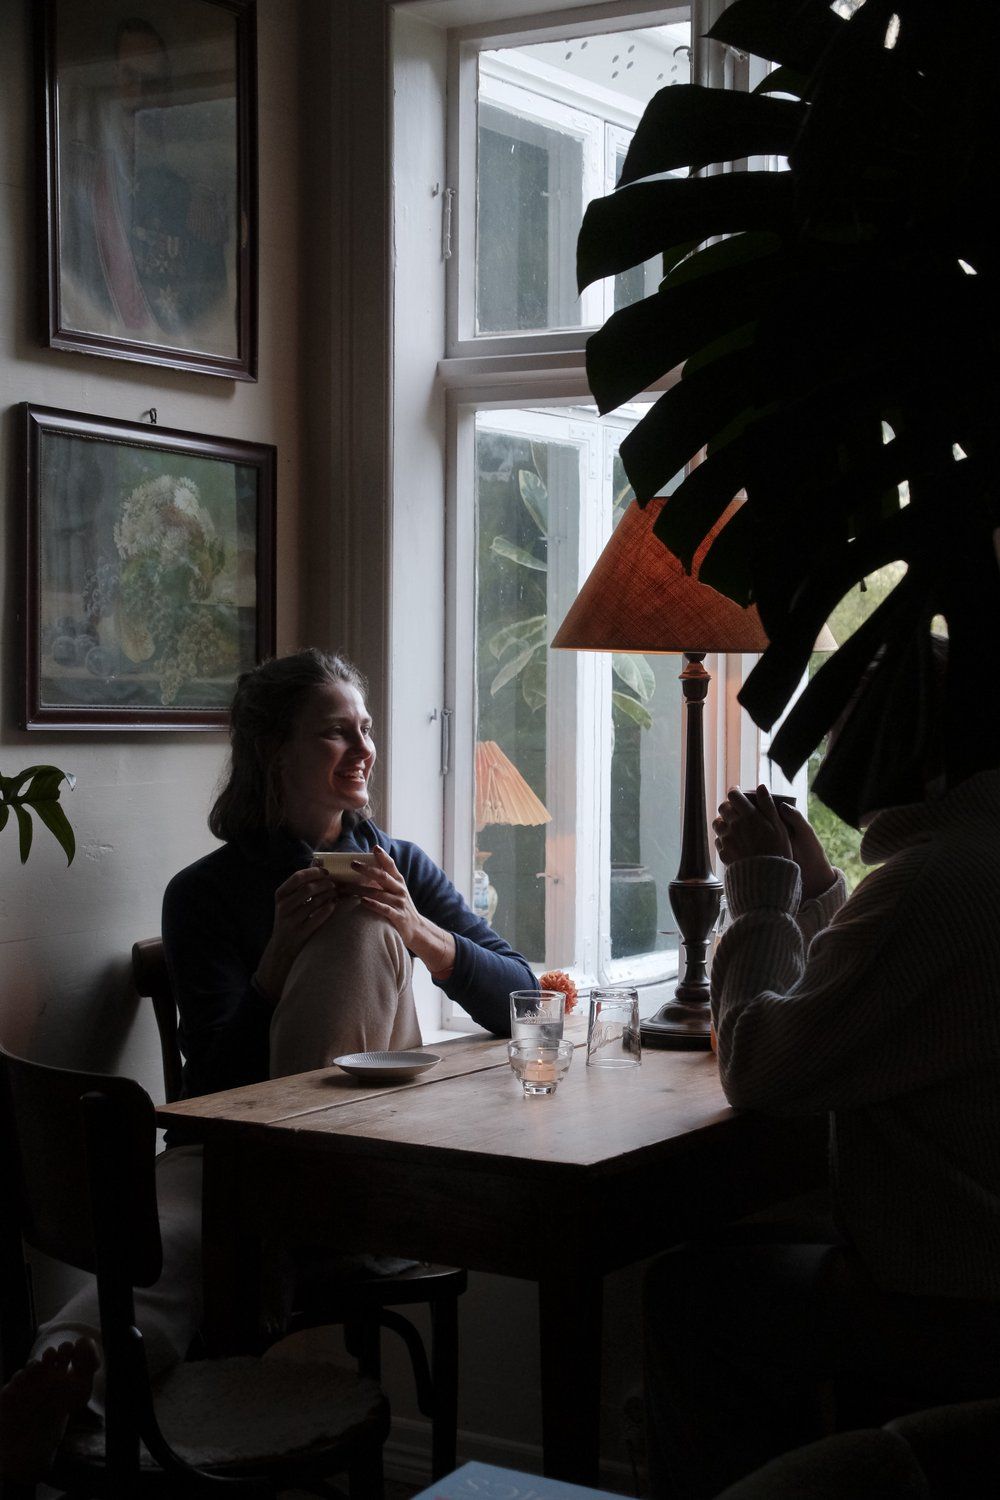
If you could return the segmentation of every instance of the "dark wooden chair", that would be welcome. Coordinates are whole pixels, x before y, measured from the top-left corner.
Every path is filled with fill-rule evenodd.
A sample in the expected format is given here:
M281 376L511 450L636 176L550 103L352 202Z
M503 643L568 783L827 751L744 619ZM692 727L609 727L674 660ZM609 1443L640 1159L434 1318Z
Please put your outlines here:
M327 1363L302 1364L249 1357L181 1363L151 1383L141 1334L135 1325L134 1289L153 1286L161 1275L162 1255L155 1183L155 1117L151 1099L133 1080L59 1069L24 1060L0 1049L0 1271L0 1330L4 1381L26 1362L34 1332L24 1245L97 1277L104 1363L106 1420L103 1428L72 1424L47 1480L76 1499L138 1500L153 1495L197 1500L217 1493L262 1500L294 1485L322 1494L325 1477L346 1472L353 1500L382 1496L381 1454L389 1426L388 1404L375 1382ZM5 1500L34 1494L34 1486L4 1485Z
M403 1339L412 1364L418 1410L432 1422L432 1478L438 1479L456 1467L458 1372L458 1298L467 1288L466 1270L424 1263L393 1275L339 1277L324 1266L322 1257L313 1256L310 1263L302 1265L288 1333L331 1324L343 1325L346 1345L359 1364L359 1370L373 1380L381 1379L381 1331L387 1328ZM164 954L161 937L137 941L132 948L133 981L138 994L152 1002L160 1039L166 1102L172 1102L181 1096L182 1063L177 1031L177 1011ZM415 1325L395 1308L428 1304L431 1318L430 1357Z

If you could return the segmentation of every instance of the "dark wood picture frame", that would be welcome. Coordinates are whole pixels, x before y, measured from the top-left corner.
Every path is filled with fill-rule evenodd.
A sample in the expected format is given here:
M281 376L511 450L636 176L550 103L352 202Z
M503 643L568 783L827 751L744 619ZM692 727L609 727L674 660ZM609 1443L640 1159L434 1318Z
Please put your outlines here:
M35 0L37 39L40 282L44 292L43 342L55 348L244 380L256 380L258 249L256 38L256 0Z
M225 727L237 675L275 653L275 541L276 451L275 447L23 404L23 469L27 518L25 620L26 701L25 726L28 730L213 730Z

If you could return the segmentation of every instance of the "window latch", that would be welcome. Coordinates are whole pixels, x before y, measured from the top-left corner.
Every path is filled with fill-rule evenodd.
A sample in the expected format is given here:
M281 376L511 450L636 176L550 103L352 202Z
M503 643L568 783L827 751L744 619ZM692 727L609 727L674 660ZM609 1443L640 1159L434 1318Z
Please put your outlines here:
M450 773L451 732L450 727L450 722L452 715L452 710L448 708L441 708L440 713L441 725L440 729L441 743L440 773L442 777L447 777ZM437 717L437 711L434 712L432 719Z
M442 240L441 253L444 260L450 259L452 255L452 214L455 192L454 188L444 188L442 192Z

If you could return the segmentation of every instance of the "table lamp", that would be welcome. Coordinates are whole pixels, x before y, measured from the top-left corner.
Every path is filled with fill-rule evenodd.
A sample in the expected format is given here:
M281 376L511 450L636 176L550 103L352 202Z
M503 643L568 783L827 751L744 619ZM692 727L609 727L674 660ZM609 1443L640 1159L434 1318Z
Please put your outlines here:
M476 742L475 753L475 824L477 834L488 825L535 826L551 821L551 815L516 768L494 741ZM478 839L475 854L473 906L492 925L498 897L483 868L490 851L479 850ZM484 908L479 906L485 896Z
M680 935L683 956L674 997L640 1026L645 1045L682 1049L710 1047L709 987L706 963L709 942L719 914L723 887L710 862L704 764L703 711L711 676L702 664L707 653L764 651L768 642L755 607L744 608L684 571L680 562L652 533L666 499L658 496L643 507L632 500L551 643L554 648L681 655L685 754L680 863L668 894ZM726 513L695 555L696 567L730 513Z

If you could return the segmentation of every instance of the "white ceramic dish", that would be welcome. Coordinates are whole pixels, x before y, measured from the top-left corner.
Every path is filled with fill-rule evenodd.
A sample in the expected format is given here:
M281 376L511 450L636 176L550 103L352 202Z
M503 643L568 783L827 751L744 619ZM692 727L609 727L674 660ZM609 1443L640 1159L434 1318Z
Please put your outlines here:
M334 1059L334 1064L362 1082L376 1083L409 1080L438 1064L441 1060L439 1055L429 1052L413 1050L409 1051L371 1051L343 1055Z

